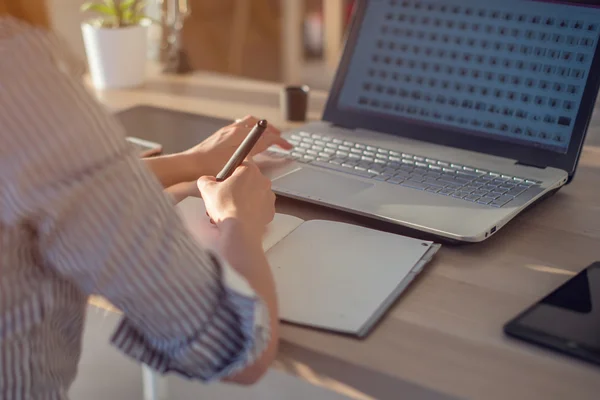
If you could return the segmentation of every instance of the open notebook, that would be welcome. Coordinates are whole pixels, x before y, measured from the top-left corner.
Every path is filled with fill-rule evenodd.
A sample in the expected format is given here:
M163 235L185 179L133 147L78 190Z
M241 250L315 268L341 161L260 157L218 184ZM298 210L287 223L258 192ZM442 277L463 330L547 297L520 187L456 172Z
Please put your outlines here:
M279 299L281 320L361 336L365 336L376 322L440 248L438 244L383 232L343 223L319 220L304 221L296 217L277 213L274 220L269 226L263 240L263 246L274 275ZM209 222L202 199L190 197L179 203L177 207L189 230L205 246L212 247L218 239L218 229Z

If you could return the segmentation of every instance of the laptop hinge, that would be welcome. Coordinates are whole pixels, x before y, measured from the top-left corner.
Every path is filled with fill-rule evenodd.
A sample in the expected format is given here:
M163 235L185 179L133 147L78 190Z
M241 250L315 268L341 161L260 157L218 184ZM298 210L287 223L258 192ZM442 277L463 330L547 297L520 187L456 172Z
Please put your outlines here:
M527 162L518 161L514 164L523 166L532 167L540 169L546 169L546 166L544 165L535 164Z

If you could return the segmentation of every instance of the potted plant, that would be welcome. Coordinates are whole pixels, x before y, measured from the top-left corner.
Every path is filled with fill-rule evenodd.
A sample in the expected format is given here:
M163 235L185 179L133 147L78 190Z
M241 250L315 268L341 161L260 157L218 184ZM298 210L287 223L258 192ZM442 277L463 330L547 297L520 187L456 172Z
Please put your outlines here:
M85 21L82 25L82 33L91 77L93 85L99 89L120 88L138 86L144 82L147 57L147 29L151 22L149 17L144 14L144 3L139 0L104 0L85 4L81 7L82 11L95 12L99 16Z

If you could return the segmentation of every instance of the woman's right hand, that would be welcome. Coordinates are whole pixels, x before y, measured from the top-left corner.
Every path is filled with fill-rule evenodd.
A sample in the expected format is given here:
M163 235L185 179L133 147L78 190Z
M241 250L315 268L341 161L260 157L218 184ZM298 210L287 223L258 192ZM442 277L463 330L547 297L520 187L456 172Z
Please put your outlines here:
M275 195L271 189L271 181L261 173L258 167L252 161L245 161L241 166L237 168L229 178L222 182L217 182L214 177L202 177L197 182L199 191L204 201L207 212L217 226L225 221L230 220L241 222L242 226L250 233L261 236L266 226L273 220L275 213Z

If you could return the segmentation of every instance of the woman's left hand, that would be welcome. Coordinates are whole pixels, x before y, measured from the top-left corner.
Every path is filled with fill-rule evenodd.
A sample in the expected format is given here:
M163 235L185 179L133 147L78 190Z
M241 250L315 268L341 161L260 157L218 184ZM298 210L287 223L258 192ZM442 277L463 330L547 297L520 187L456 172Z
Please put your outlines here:
M185 152L187 155L192 156L200 167L201 175L216 176L226 163L254 126L259 120L252 116L247 116L231 124L220 129L204 141ZM275 145L287 150L293 147L290 143L281 137L281 133L277 128L269 123L267 128L259 140L255 145L249 156L253 156L266 150L271 146Z

